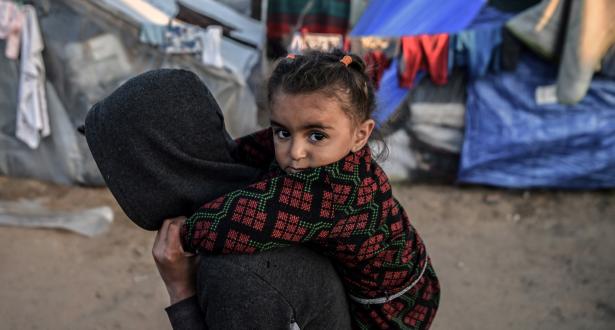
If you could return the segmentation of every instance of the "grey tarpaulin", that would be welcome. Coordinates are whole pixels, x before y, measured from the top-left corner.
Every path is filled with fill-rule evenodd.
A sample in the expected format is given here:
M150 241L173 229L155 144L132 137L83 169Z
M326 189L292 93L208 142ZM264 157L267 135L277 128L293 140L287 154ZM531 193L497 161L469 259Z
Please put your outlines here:
M51 136L45 138L38 149L32 150L15 138L15 117L19 76L19 63L5 58L2 51L0 55L0 175L28 177L64 184L104 185L83 136L76 132L76 127L82 124L89 108L116 88L127 79L148 70L158 68L181 68L193 71L205 82L215 97L225 115L229 132L234 136L240 136L258 128L256 116L256 103L248 84L230 71L201 65L199 60L187 55L167 55L154 47L139 43L138 35L141 24L116 9L104 6L104 2L91 0L58 0L54 1L33 1L38 11L40 24L45 44L44 57L47 73L46 87L51 125ZM4 50L4 41L0 41L0 48Z
M48 110L52 135L43 139L37 149L31 149L15 137L19 63L0 55L0 174L21 177L32 177L64 184L78 183L103 184L94 163L88 164L89 154L85 155L80 149L79 143L83 138L77 135L69 116L59 99L52 84L46 82L46 89ZM0 39L0 49L4 50L4 41Z

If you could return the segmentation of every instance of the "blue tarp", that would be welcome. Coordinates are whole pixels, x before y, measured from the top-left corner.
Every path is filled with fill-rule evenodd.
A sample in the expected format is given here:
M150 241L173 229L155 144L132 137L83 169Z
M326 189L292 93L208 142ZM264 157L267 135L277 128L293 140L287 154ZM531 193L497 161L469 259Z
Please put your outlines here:
M535 95L537 87L555 85L558 67L527 53L521 59L515 72L501 72L497 74L490 74L469 83L466 116L466 129L460 169L458 178L460 182L485 184L515 188L540 187L577 188L598 188L615 187L615 80L599 76L595 77L585 98L576 105L562 105L555 103L537 104Z
M397 36L425 34L452 33L462 30L472 21L481 8L485 4L485 0L448 0L444 1L424 0L377 0L370 3L350 34L352 36L386 36L390 37Z

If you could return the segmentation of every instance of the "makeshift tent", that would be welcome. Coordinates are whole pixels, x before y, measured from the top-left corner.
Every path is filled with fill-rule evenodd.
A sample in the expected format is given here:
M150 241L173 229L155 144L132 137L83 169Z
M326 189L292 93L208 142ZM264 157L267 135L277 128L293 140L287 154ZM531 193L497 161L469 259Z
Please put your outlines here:
M501 28L505 22L516 23L529 14L504 13L490 6L483 6L475 17L459 16L457 22L447 22L442 16L468 13L460 9L455 13L456 2L444 4L418 0L403 2L373 2L353 31L352 35L385 37L450 32L448 41L449 55L447 59L449 66L448 83L438 86L430 68L421 68L412 82L404 81L411 89L400 87L400 57L393 58L392 63L382 76L378 93L378 107L375 117L387 135L390 151L389 160L383 164L390 177L416 181L437 179L518 188L539 187L588 188L614 187L615 157L613 136L615 109L613 70L615 59L612 33L613 11L609 10L597 15L598 21L587 24L586 14L598 7L610 8L606 1L574 3L578 8L583 3L583 10L569 12L571 22L564 24L574 34L571 42L560 34L549 34L550 42L536 44L556 49L552 44L558 37L566 40L566 50L577 55L562 58L559 75L570 76L567 67L582 72L581 84L565 88L557 78L557 61L549 62L538 60L521 42L536 37L536 20L555 30L547 24L560 24L564 19L551 20L545 9L570 2L545 0L527 12L541 12L531 25L515 25L524 29L513 34ZM578 30L589 31L597 27L601 33L595 48L580 46L592 38L578 38ZM566 64L569 59L588 50L592 56L582 69ZM567 92L578 104L571 106L559 105L558 100ZM526 30L534 31L528 36L518 35ZM385 20L379 17L395 17L399 13L398 19ZM588 88L587 95L580 99L584 88ZM459 68L465 78L459 80ZM580 22L586 22L584 26L573 26ZM596 69L601 71L590 80ZM460 148L462 160L458 164ZM420 15L429 9L429 15ZM416 18L411 25L409 17ZM525 1L530 5L537 1ZM417 47L415 52L425 51ZM415 11L404 11L413 7Z
M241 62L242 66L217 68L202 65L199 59L189 55L172 55L164 53L161 49L139 42L139 35L142 24L168 21L172 7L161 10L145 1L91 0L59 0L55 1L35 1L45 46L43 53L47 72L46 90L51 129L51 135L42 139L38 148L31 149L15 137L15 130L19 67L19 62L0 55L0 152L0 175L29 177L66 184L100 185L104 183L91 156L85 140L76 130L83 122L88 109L130 77L148 70L163 67L188 69L199 75L211 90L225 114L229 131L236 136L248 133L258 128L256 114L256 102L247 80L258 61L259 51L253 47L234 44L229 48L233 58L241 57L253 60ZM248 39L259 30L253 29L237 37ZM3 52L5 45L4 41L0 39L0 48ZM158 4L165 1L152 0Z

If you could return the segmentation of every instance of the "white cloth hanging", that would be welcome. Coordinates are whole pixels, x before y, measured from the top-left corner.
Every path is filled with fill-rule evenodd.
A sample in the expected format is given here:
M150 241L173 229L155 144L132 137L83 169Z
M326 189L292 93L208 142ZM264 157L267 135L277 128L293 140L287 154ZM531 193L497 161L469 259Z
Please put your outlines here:
M216 25L212 25L207 27L206 31L201 34L203 48L202 51L202 64L207 65L213 66L219 68L223 68L224 62L221 53L222 27Z
M25 20L22 32L20 76L16 130L16 136L34 150L39 146L41 138L51 134L45 92L45 69L42 54L44 47L43 41L35 9L29 5L25 5L22 10L25 16Z

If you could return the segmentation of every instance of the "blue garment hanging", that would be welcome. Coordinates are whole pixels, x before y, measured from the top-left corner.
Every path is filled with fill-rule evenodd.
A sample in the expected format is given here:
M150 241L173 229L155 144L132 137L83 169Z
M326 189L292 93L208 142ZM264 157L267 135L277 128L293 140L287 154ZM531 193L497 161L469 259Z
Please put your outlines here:
M485 75L490 68L495 72L499 71L500 63L500 56L499 47L502 42L502 33L501 26L489 26L473 30L466 30L449 37L449 55L448 68L451 73L454 67L466 67L471 79Z

